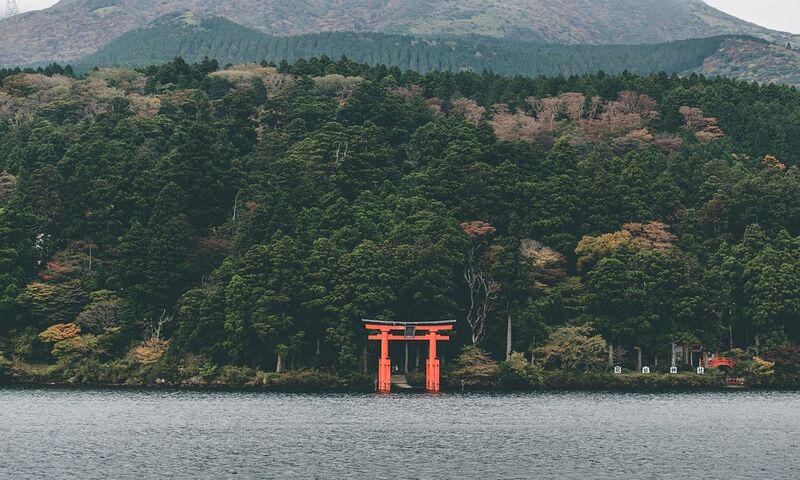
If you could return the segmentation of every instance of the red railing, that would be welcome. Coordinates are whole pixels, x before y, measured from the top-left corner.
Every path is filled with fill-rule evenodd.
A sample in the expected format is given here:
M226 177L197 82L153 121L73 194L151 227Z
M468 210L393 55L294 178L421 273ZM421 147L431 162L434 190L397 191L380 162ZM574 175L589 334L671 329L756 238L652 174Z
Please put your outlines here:
M743 378L738 378L730 377L726 379L726 384L729 386L744 386L745 384L745 379Z
M734 368L735 364L734 360L727 357L715 356L707 361L706 368L715 369L713 368L726 367L732 369Z

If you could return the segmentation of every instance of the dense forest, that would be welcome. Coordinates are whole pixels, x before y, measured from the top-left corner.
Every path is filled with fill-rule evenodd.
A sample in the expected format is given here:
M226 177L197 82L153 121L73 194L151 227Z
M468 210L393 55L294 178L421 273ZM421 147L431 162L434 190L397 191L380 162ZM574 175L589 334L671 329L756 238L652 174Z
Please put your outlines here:
M518 371L520 360L542 370L604 370L608 361L633 369L640 351L646 363L669 367L671 343L701 344L709 351L734 349L747 367L766 376L797 375L800 322L800 94L795 88L690 76L606 74L528 78L466 72L416 72L321 57L273 66L252 64L221 69L213 59L191 64L179 59L139 71L99 69L79 78L58 74L5 72L0 98L0 371L20 379L86 382L197 381L237 382L278 371L313 371L342 376L372 369L376 353L362 332L361 319L458 320L454 338L444 352L446 367L466 345L459 363L505 361Z
M485 70L504 75L568 75L602 71L613 73L628 71L640 74L659 72L685 72L701 67L706 59L718 51L723 43L740 37L724 36L648 45L568 45L538 44L484 37L458 37L450 38L418 37L372 33L334 32L285 37L270 36L220 18L197 19L186 15L173 15L160 19L148 28L127 33L95 53L78 61L79 69L97 65L131 67L139 67L167 61L179 56L190 62L201 61L203 57L214 58L221 63L240 63L260 60L293 62L300 59L324 55L334 59L346 55L352 60L373 65L387 65L420 72L469 70L479 72ZM766 44L765 41L747 37L749 41Z

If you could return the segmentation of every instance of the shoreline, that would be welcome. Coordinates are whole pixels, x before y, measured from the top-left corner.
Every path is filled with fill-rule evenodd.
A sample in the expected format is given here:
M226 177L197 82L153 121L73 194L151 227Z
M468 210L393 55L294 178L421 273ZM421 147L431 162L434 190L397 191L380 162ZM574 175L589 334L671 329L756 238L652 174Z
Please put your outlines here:
M370 394L381 395L371 386L357 385L334 387L320 385L314 386L282 386L222 384L170 383L81 383L59 382L21 382L7 381L0 383L0 390L56 390L75 391L88 390L141 391L235 393L310 394ZM439 393L446 394L509 394L582 392L587 393L622 393L663 394L696 392L700 393L709 392L800 392L800 385L756 385L733 388L722 384L712 385L672 385L636 383L627 385L597 384L580 386L576 385L522 387L477 385L465 386L463 390L460 385L450 384ZM429 393L423 388L416 387L412 389L393 389L391 394L417 395Z

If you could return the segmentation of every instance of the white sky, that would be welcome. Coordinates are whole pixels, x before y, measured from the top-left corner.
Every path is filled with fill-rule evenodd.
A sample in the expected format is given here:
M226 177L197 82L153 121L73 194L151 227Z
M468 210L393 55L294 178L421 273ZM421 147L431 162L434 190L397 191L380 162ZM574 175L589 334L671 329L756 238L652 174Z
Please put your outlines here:
M20 10L21 11L25 11L41 9L51 6L57 2L57 0L17 0L17 4ZM2 8L5 8L5 1L0 0L0 3L4 3L3 4Z
M705 0L708 4L733 15L768 28L800 34L800 1L796 0ZM57 0L17 0L20 10L24 11L45 8L57 3ZM0 0L3 5L0 8L4 8L4 1Z
M705 0L709 5L738 17L768 28L783 31L800 34L800 1L796 0Z

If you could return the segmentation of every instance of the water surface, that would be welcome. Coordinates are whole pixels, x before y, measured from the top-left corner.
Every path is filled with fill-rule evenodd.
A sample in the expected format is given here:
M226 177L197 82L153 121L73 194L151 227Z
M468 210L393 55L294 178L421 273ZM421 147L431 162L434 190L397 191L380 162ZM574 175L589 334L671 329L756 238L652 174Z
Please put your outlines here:
M0 389L0 479L67 478L84 479L209 478L503 478L629 478L800 479L800 393L731 392L648 395L605 393L393 395L311 395L102 390Z

